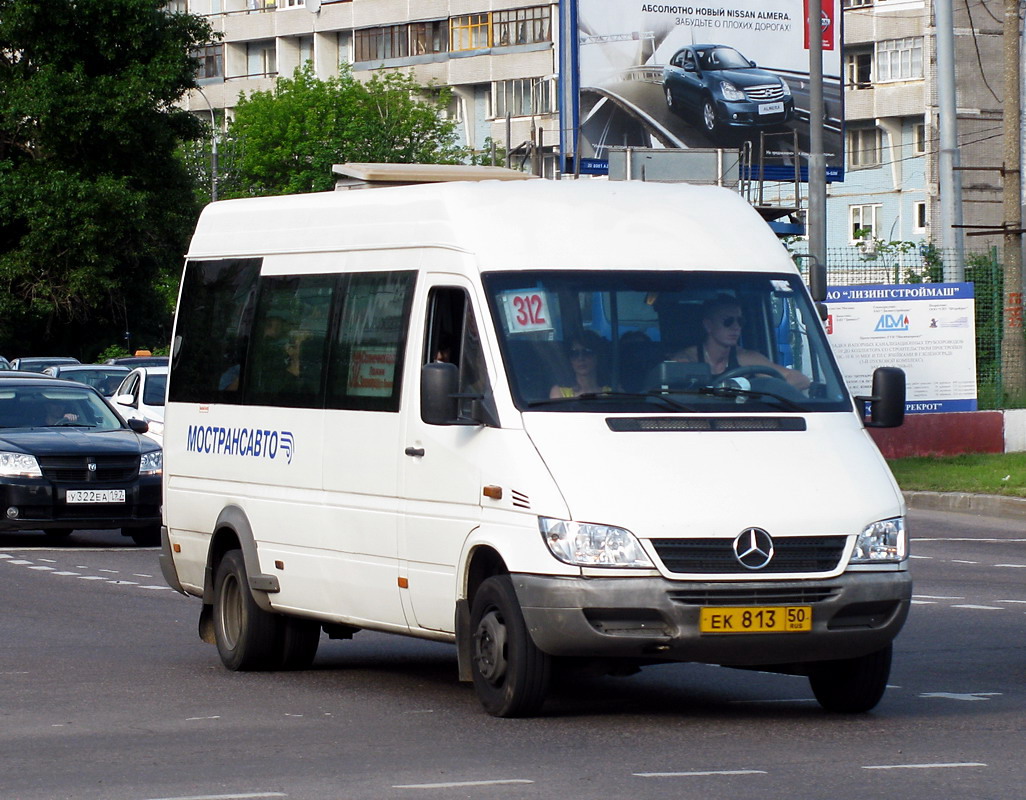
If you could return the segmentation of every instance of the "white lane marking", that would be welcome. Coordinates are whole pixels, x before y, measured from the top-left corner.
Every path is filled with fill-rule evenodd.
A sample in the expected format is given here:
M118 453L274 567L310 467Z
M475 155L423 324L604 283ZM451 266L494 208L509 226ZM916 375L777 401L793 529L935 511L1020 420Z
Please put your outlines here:
M63 576L78 576L80 573L68 571L56 571L52 574Z
M952 604L950 608L959 608L975 610L1004 610L1004 609L994 606L979 605L973 604Z
M987 767L987 764L979 762L957 762L953 763L941 763L907 764L883 765L864 766L861 768L869 770L910 769L924 769L947 768L972 767Z
M481 786L507 785L518 784L533 784L535 781L522 779L497 779L491 780L437 783L423 784L395 785L391 788L402 789L421 789L454 788Z
M0 559L10 559L13 557L9 554L5 553L0 553Z
M164 591L165 590L170 590L170 587L165 585L164 586L156 585L145 585L139 587L144 589Z
M133 577L148 578L154 577L150 574L140 574L136 573L138 574L133 574Z
M263 792L259 793L228 794L220 795L204 795L182 796L159 798L150 798L147 800L248 800L260 798L282 798L288 796L284 793L276 792Z
M108 583L115 585L120 585L137 586L138 582L122 580L118 579L119 580L109 580Z
M193 721L212 720L216 720L222 718L218 715L214 715L212 716L198 717L188 718L184 721Z
M37 565L35 566L31 566L28 568L32 570L47 571L53 571L54 567L49 566L45 565Z
M1026 564L995 564L994 567L997 568L1026 568Z
M33 561L20 559L15 559L8 562L8 563L16 565L30 565L34 563Z
M935 537L913 537L913 541L922 542L960 542L983 543L1022 543L1026 542L1026 538L1010 538L1006 539L1000 538L989 538L955 537L946 538Z
M915 598L934 600L962 600L967 599L963 596L936 596L916 594L912 596Z
M935 601L926 601L922 600L912 599L910 604L935 604Z
M973 565L977 564L980 562L967 560L951 559L950 563L964 564Z
M41 559L38 559L42 562L49 563L57 563L56 559L39 558Z
M78 578L82 580L99 581L104 581L108 580L106 577L93 575L83 575Z
M769 774L763 770L719 770L715 771L699 771L677 772L656 772L632 773L636 777L652 778L675 777L693 777L716 776L733 776L744 775Z
M1016 604L1026 604L1026 600L1021 600L1006 599L1002 600L996 600L995 602L1001 603Z
M932 557L920 555L911 555L910 558L912 559L931 560L934 558Z
M104 568L101 568L97 570L100 572L116 574L120 571L118 570Z
M921 693L918 697L925 698L933 698L950 699L964 701L985 701L994 696L1001 696L1002 693L994 692L951 693L947 692L933 692L929 693Z

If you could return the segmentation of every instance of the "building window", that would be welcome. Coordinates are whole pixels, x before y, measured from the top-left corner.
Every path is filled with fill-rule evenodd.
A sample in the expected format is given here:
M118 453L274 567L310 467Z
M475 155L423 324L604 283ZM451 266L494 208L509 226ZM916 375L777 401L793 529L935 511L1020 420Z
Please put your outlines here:
M861 89L870 88L872 81L872 65L873 55L870 50L861 51L848 51L845 58L846 73L846 88Z
M916 155L924 155L927 151L927 130L925 122L913 123L913 153Z
M223 45L218 44L205 46L195 54L199 64L196 75L196 79L217 78L223 78Z
M878 214L881 204L868 204L866 205L855 205L849 206L849 216L850 244L874 240L878 229Z
M549 7L541 6L514 10L493 12L492 17L493 45L498 46L517 45L551 41L551 17Z
M462 51L486 48L490 46L490 23L488 13L482 14L473 14L454 17L450 20L450 34L451 50L456 51Z
M906 38L883 40L876 44L876 70L875 79L880 82L919 79L923 78L923 37L904 37Z
M247 0L247 8L251 11L263 11L276 9L277 5L276 0Z
M913 204L913 233L918 234L925 234L927 225L927 205L925 201L918 201Z
M544 78L528 78L494 82L492 86L492 116L499 118L507 116L528 116L536 114L553 113L553 93L552 81Z
M873 0L843 0L842 5L843 8L851 8L868 7L873 5Z
M448 26L445 20L413 23L409 25L410 51L412 55L421 55L448 52Z
M847 135L848 164L850 168L861 168L879 166L882 159L882 131L877 128L849 128Z
M278 3L281 8L301 8L305 7L305 0L278 0Z
M247 77L272 76L277 74L275 41L253 42L247 43Z
M406 57L410 55L408 27L404 25L393 25L355 31L355 61L379 61L387 59Z

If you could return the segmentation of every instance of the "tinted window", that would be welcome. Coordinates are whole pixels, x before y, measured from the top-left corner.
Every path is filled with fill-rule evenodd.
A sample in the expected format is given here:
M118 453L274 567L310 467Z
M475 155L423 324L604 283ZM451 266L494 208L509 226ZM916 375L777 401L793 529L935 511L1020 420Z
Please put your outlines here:
M227 259L214 261L193 261L188 263L184 272L173 347L171 371L171 400L181 402L208 402L239 403L242 399L239 380L240 369L248 343L247 338L254 307L260 259Z
M147 376L144 386L143 393L143 403L150 406L164 406L167 380L167 375L156 374Z

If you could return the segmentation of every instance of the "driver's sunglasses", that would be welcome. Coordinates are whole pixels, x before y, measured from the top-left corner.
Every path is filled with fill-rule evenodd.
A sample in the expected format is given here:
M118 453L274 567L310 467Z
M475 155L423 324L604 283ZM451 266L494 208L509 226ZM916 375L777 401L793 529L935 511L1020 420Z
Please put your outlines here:
M720 323L723 327L728 328L733 327L736 323L738 327L743 327L744 318L739 315L737 316L728 316L720 319Z
M570 358L585 358L594 355L594 351L589 348L572 348L569 352Z

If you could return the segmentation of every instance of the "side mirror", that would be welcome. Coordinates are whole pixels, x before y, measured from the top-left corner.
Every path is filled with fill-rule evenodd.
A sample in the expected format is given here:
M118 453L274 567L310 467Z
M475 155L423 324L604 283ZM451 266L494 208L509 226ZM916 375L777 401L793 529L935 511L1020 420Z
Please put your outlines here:
M688 62L683 65L683 70L686 72L695 72L697 67L692 63Z
M127 420L128 427L138 434L144 434L148 432L149 428L148 422L145 420L133 418Z
M134 397L129 393L117 395L113 398L113 402L120 405L130 406L134 405Z
M421 372L421 418L426 424L443 425L452 424L457 421L458 413L459 368L454 364L443 362L433 362L423 365Z
M755 60L749 60L750 67L755 68L757 65Z
M903 424L906 393L906 376L902 369L894 367L879 367L873 372L872 393L870 397L856 397L857 402L870 403L870 418L866 423L867 427L888 428L898 427Z

